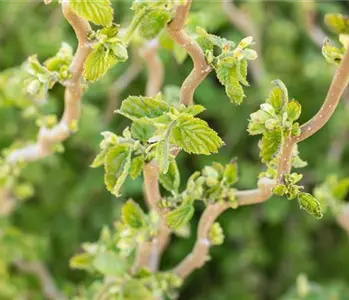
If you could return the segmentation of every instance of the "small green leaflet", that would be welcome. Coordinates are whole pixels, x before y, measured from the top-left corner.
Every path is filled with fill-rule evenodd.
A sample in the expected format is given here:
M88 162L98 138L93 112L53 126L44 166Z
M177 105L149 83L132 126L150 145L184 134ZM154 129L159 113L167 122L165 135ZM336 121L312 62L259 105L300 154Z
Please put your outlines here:
M79 16L87 20L92 22L97 25L108 26L112 26L113 16L113 10L109 0L69 0L69 4L72 10Z
M150 138L154 136L156 129L153 125L151 125L149 121L145 119L138 119L133 122L131 126L131 134L133 138L139 140L143 142L147 142Z
M130 169L129 174L132 179L134 179L140 175L143 169L145 158L143 154L132 159L131 165Z
M235 163L230 163L225 166L223 177L225 182L229 185L232 185L236 183L238 179L237 164Z
M112 51L107 51L101 46L91 52L88 56L85 62L84 67L83 75L85 80L92 82L96 81L102 76L113 66L118 62L117 58Z
M291 122L295 121L300 117L301 113L301 107L300 103L295 100L291 100L287 105L287 112L288 118Z
M180 175L177 164L175 160L171 160L169 164L168 172L164 174L165 173L160 173L159 180L162 186L168 191L173 193L177 193L179 188L180 182Z
M108 190L113 194L118 197L119 195L119 191L122 185L125 181L129 172L131 164L131 152L128 146L124 145L118 145L111 148L105 158L105 184Z
M184 204L169 212L166 216L166 222L167 224L170 228L175 230L183 226L189 222L192 218L194 214L195 210L193 205L191 204Z
M206 108L201 105L190 105L192 106L185 107L185 108L180 110L180 112L185 113L190 115L195 116L206 110Z
M187 114L181 114L178 118L176 123L171 132L171 142L179 147L185 151L189 153L199 154L203 154L208 155L212 153L217 153L219 149L224 143L214 130L211 129L206 122L200 119Z
M139 26L139 32L142 37L148 40L152 40L153 39L163 30L166 25L170 20L170 14L168 10L164 9L158 9L148 13L147 15L143 17Z
M349 34L349 17L341 14L326 14L325 18L325 22L328 27L334 32L338 34Z
M221 226L218 222L215 222L211 227L208 234L211 244L216 246L221 245L223 244L224 240L224 235L223 230Z
M310 214L314 216L315 218L320 219L323 217L322 210L321 212L321 207L319 203L311 194L307 193L299 193L298 198L300 208L306 211Z
M127 269L127 261L121 258L118 254L114 252L109 251L107 252L101 252L97 254L93 262L93 265L96 270L105 275L114 276L120 276L124 275Z
M133 228L138 229L142 227L144 225L145 221L145 215L143 211L137 203L130 199L123 205L122 210L122 221L126 224Z
M269 97L266 102L267 103L273 106L274 109L276 114L279 114L283 108L284 104L284 92L279 86L275 86L271 91Z
M283 134L282 129L279 127L274 130L275 131L265 132L263 135L260 146L261 150L260 155L262 159L262 162L267 163L271 161L279 151L283 141Z
M102 149L99 154L97 154L96 158L94 160L90 166L90 167L95 168L102 166L104 163L105 157L107 154L109 149L107 147L106 149Z
M167 173L169 166L169 142L167 137L166 139L162 140L157 143L155 154L155 158L157 161L159 165L161 173Z
M117 112L132 120L141 119L139 118L145 117L150 118L154 118L162 116L165 112L169 112L170 106L165 102L157 98L137 96L130 96L122 102L121 108Z

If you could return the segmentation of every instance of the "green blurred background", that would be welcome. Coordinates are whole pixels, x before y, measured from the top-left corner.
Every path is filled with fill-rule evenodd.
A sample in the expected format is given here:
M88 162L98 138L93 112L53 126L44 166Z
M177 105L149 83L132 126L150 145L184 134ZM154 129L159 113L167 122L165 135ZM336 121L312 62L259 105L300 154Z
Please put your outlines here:
M116 199L103 187L103 169L90 169L89 165L97 152L102 130L109 130L119 133L127 124L126 119L116 114L109 125L103 124L103 115L107 106L108 87L128 68L130 61L115 67L98 83L90 85L83 99L83 112L79 132L64 143L65 152L31 164L24 171L21 177L34 185L35 195L22 204L7 218L2 218L0 226L14 229L14 240L0 240L0 299L43 299L36 277L22 273L11 265L11 259L21 258L44 261L59 287L68 295L73 295L79 285L88 284L91 279L86 273L69 269L68 261L79 249L81 242L96 240L103 225L110 225L118 217L121 204L130 196L142 204L142 178L127 181L122 198ZM211 250L212 260L202 269L194 273L184 285L180 299L239 300L280 299L294 284L298 275L303 272L312 280L326 286L341 286L343 299L349 299L349 261L349 243L347 234L338 227L333 217L328 213L320 222L299 210L297 203L274 197L263 204L226 212L220 219L226 235L225 244ZM238 107L229 103L223 88L212 74L195 93L195 101L208 109L202 115L227 143L216 156L190 156L182 152L178 158L182 178L186 179L193 172L214 161L226 163L233 157L238 157L240 177L238 189L247 189L256 187L257 176L263 167L258 158L258 137L250 137L246 130L249 116L266 97L272 79L280 78L288 86L290 96L301 102L303 109L301 122L308 120L322 104L334 70L321 55L321 49L311 39L305 23L306 6L304 2L244 1L236 5L251 17L260 32L260 60L266 72L258 83L250 79L251 87L246 89L247 97L243 105ZM58 4L44 5L39 1L0 1L0 72L21 65L29 55L37 54L41 61L57 52L63 40L76 46L75 37L70 26L64 19ZM349 176L349 149L345 148L342 156L335 160L328 154L339 131L349 127L349 114L343 102L329 123L317 134L301 144L299 148L302 158L310 164L303 170L305 190L310 191L330 174ZM0 148L6 148L15 140L33 140L38 129L34 121L23 118L23 109L0 97ZM192 20L214 33L238 42L245 35L230 23L218 1L194 1ZM165 85L180 85L193 66L189 58L180 66L168 51L161 49L160 54L165 67ZM189 252L194 242L196 224L203 207L198 207L191 238L185 239L173 238L173 242L163 258L163 269L170 268ZM323 25L324 14L328 12L349 12L349 2L319 1L314 6L316 16L315 21L331 38L336 39ZM57 85L50 94L48 103L42 107L42 112L61 114L63 107L63 88ZM129 95L144 94L147 75L145 69L121 95L121 100ZM129 1L113 1L116 23L125 23L130 19Z

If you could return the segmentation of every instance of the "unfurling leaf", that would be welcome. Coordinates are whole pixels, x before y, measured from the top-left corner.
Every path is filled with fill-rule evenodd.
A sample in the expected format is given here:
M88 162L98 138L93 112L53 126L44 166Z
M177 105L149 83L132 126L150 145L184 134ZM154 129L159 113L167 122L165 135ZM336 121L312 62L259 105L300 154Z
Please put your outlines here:
M280 87L276 86L271 90L268 100L267 98L267 103L273 106L274 110L275 110L276 114L279 114L283 107L284 103L284 92Z
M145 215L143 211L137 203L136 204L133 200L129 200L123 205L122 210L122 221L126 224L133 228L137 229L141 228L144 224L145 220Z
M69 4L72 10L79 16L98 25L108 26L112 26L113 16L113 10L109 0L69 0Z
M341 61L343 57L344 53L344 49L340 49L335 46L331 43L329 39L325 39L322 49L322 53L325 58L327 62L338 65Z
M341 14L326 14L325 18L325 22L329 28L333 31L338 34L349 34L349 17Z
M124 145L117 145L109 150L105 158L105 183L108 190L109 191L116 196L119 196L119 191L122 185L125 181L129 172L130 167L131 163L131 152L128 146Z
M93 50L88 56L85 62L83 75L85 80L92 82L96 81L101 77L113 66L118 62L117 58L112 51L106 51L103 47L99 47Z
M171 160L169 164L168 172L164 174L165 173L161 173L159 177L159 180L161 184L166 190L170 192L177 193L180 183L180 176L177 164L175 160Z
M95 168L102 166L104 163L105 157L107 154L109 149L102 149L100 153L99 154L98 153L96 157L90 166L90 167Z
M287 105L287 109L286 107L288 118L291 122L295 121L300 117L301 113L301 107L300 103L295 100L291 100Z
M188 153L201 154L209 155L209 154L218 152L218 150L224 143L214 130L211 129L206 122L200 119L187 114L181 114L178 118L176 123L171 132L171 142L181 148Z
M168 10L164 9L160 9L149 12L145 17L143 17L141 22L139 26L139 32L142 37L148 40L152 40L153 39L157 36L170 20L170 14Z
M264 133L261 142L260 146L261 150L260 155L262 159L262 162L266 163L276 156L282 144L283 140L283 134L281 128L277 128L276 130Z
M170 106L166 102L153 97L144 97L130 96L122 102L121 108L117 112L132 120L143 118L141 117L154 118L159 117L170 110Z
M168 139L163 140L159 141L156 147L155 157L159 165L161 173L166 173L168 172L169 164L169 143Z
M144 162L145 158L143 154L132 159L131 165L129 173L131 178L134 179L140 175L142 171L144 164Z
M230 163L225 166L223 177L225 181L228 185L232 185L236 183L238 179L237 166L237 164L235 163Z
M172 229L176 230L176 229L180 228L190 221L194 214L195 210L193 205L191 204L184 204L169 212L166 216L166 222L168 226Z
M221 226L218 222L215 222L211 227L209 231L209 239L212 245L219 246L217 245L222 245L224 241L224 235L223 230Z
M318 219L322 218L323 214L322 215L321 207L319 203L311 194L307 193L301 193L298 195L298 199L300 206L300 208L306 211L313 216Z

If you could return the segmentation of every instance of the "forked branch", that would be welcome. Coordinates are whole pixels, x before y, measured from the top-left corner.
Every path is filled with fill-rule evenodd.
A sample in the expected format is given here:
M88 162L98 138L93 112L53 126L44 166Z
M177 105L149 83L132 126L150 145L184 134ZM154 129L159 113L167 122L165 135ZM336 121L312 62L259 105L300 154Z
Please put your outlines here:
M8 159L10 163L15 163L21 161L35 161L50 155L54 150L54 145L67 139L73 132L69 129L72 123L79 120L80 116L80 103L83 91L82 81L81 77L83 70L84 63L91 50L88 46L88 33L91 32L91 28L88 22L84 19L76 15L71 9L68 1L62 1L62 8L64 16L74 29L78 42L78 47L70 67L71 78L66 87L64 101L65 102L63 115L59 123L51 129L44 127L40 128L36 143L27 147L13 151L9 156Z

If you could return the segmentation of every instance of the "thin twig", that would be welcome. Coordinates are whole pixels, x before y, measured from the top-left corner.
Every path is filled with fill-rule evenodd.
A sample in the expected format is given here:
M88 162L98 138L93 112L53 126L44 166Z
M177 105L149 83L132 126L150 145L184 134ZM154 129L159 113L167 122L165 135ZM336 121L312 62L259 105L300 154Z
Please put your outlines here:
M42 293L45 299L52 300L62 300L66 299L58 290L54 281L50 273L46 267L43 263L39 261L33 262L27 262L23 260L14 260L14 265L22 272L30 274L36 277L39 282L41 286Z
M194 66L193 69L182 85L180 93L180 103L188 106L194 103L193 97L196 89L212 70L212 68L207 64L205 56L202 50L195 40L186 33L184 29L185 22L189 12L193 0L188 0L185 5L180 5L177 9L175 17L172 21L168 26L168 32L171 37L179 46L183 47L190 56L192 58Z
M19 161L35 161L50 155L54 150L54 145L67 139L71 134L69 127L73 122L79 120L80 116L80 103L83 91L83 88L81 82L81 77L83 70L84 63L91 50L87 45L88 43L88 34L91 30L89 23L84 19L76 15L71 9L68 1L62 1L62 8L64 16L74 29L78 42L78 47L70 67L70 71L72 76L69 83L66 88L65 93L65 103L63 115L59 123L51 129L44 127L40 128L36 144L31 145L21 149L16 150L9 155L8 160L11 163L15 163Z

